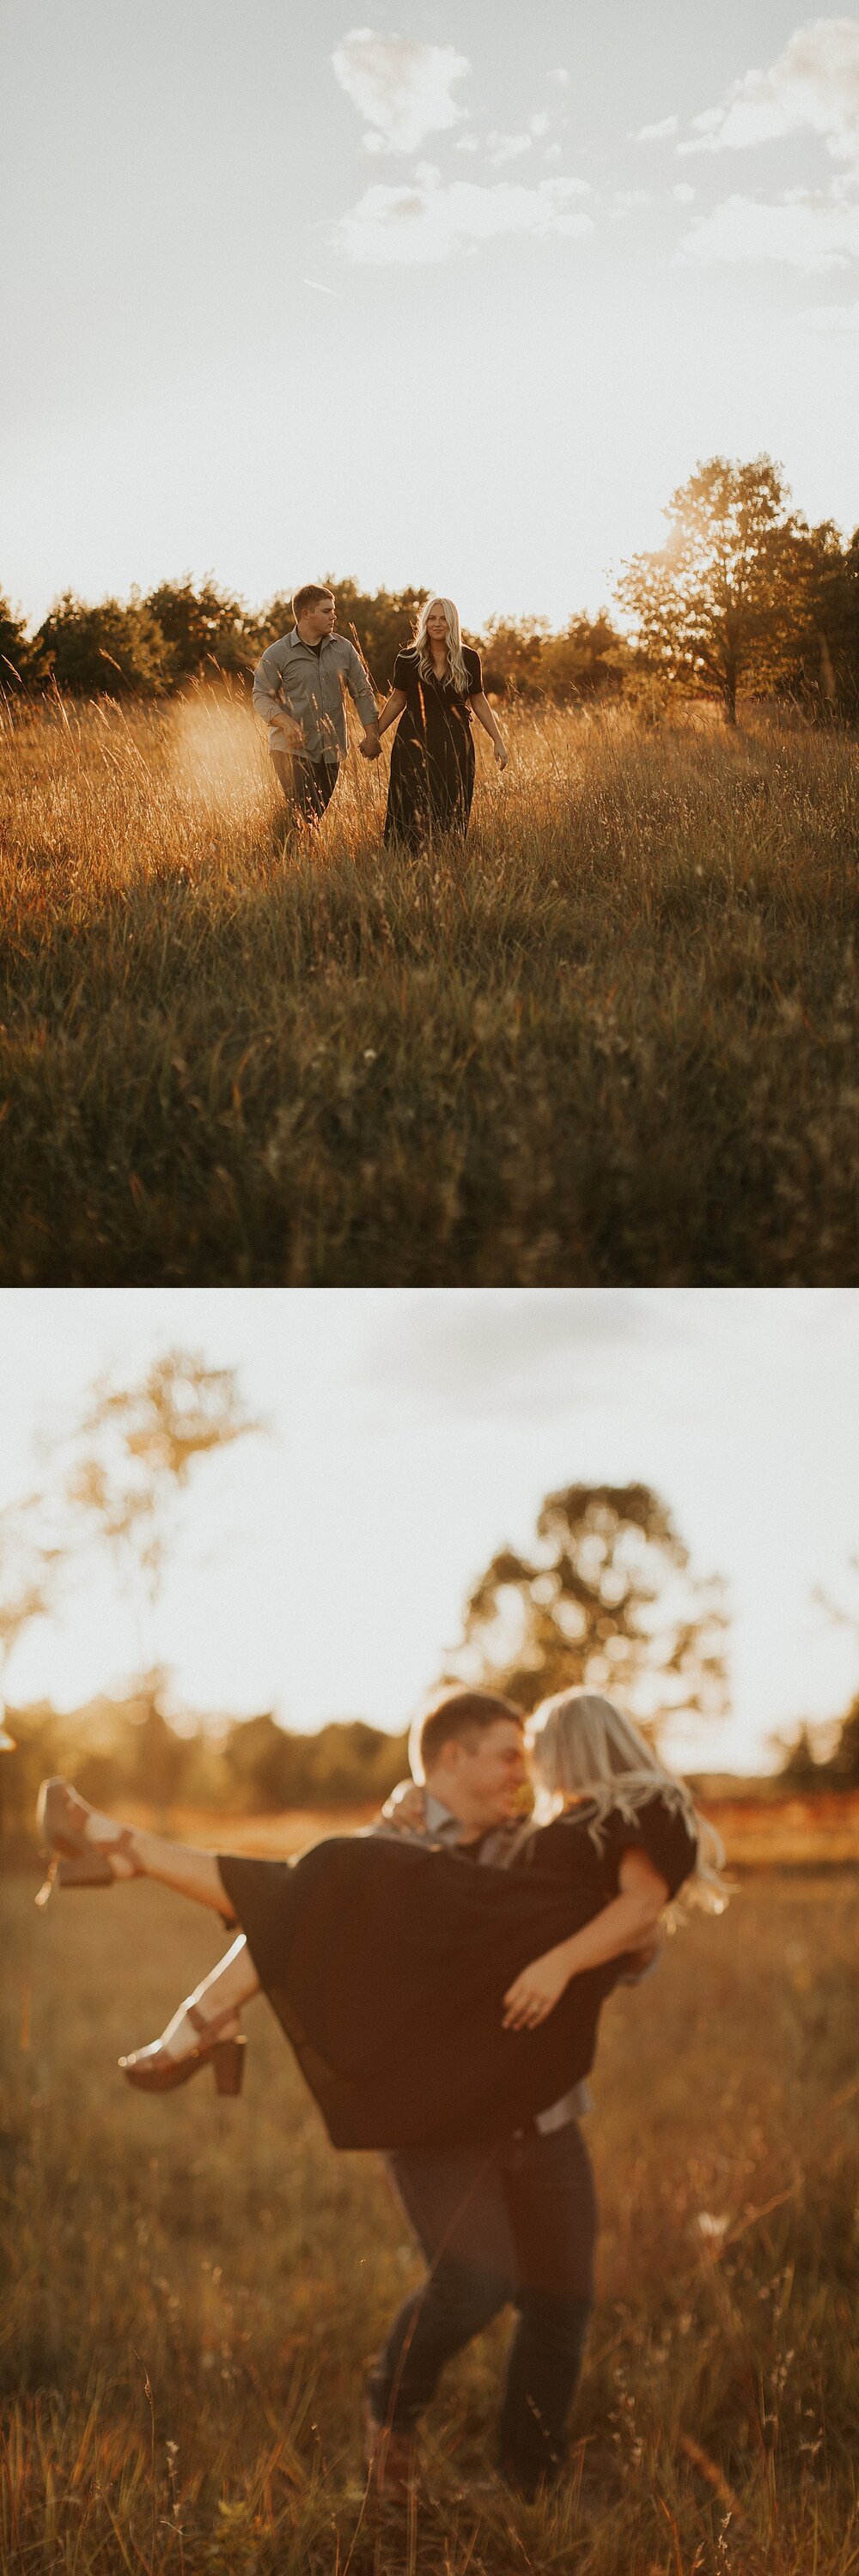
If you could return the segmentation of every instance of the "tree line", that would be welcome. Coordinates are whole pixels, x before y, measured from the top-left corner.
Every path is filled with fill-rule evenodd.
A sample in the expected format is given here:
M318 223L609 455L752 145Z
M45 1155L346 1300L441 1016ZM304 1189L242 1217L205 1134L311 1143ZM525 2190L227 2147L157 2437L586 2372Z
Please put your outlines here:
M813 720L854 723L859 715L859 529L846 539L831 520L813 526L794 508L779 467L766 455L745 463L717 456L701 464L668 503L664 545L633 557L623 568L615 595L623 626L606 610L574 617L558 632L543 617L492 618L483 634L466 636L482 653L485 687L490 696L573 705L619 697L654 717L676 699L714 699L733 725L741 694L799 703ZM210 579L196 587L189 576L91 606L67 591L33 634L0 593L0 686L9 697L54 691L77 696L164 698L206 675L246 685L263 648L292 624L291 594L282 592L257 611ZM390 687L394 661L428 592L420 588L364 593L353 580L325 576L337 594L339 631L354 635L379 693Z

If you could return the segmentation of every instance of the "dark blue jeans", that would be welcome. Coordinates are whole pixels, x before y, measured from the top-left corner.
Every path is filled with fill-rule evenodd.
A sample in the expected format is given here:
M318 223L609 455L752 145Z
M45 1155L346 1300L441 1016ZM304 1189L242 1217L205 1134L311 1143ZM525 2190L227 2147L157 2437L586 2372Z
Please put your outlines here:
M518 2309L518 2321L508 2357L500 2426L500 2467L511 2482L531 2496L541 2480L556 2481L564 2465L566 2426L593 2300L593 2256L597 2212L590 2157L576 2121L545 2136L531 2128L494 2147L399 2152L389 2160L393 2178L429 2264L428 2281L400 2310L370 2374L370 2398L376 2421L405 2433L431 2398L443 2366L509 2302Z

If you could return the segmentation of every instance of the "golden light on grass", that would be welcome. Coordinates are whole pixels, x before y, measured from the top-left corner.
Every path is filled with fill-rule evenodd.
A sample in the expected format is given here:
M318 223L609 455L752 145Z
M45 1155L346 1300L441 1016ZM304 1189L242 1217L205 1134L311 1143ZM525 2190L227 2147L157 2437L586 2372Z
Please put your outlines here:
M213 1964L213 1926L163 1889L138 1885L33 1908L36 1862L3 1885L5 2228L8 2280L0 2337L6 2359L5 2480L0 2477L0 2564L44 2576L62 2560L82 2576L131 2564L165 2576L335 2576L406 2576L570 2576L669 2575L852 2576L857 2544L854 2455L856 2248L855 1983L859 1922L855 1870L749 1876L721 1922L695 1917L642 1988L619 1990L604 2015L589 2133L602 2211L597 2305L571 2431L570 2479L560 2497L536 2508L468 2493L490 2466L509 2315L447 2372L423 2432L413 2526L374 2531L364 2508L360 2415L364 2360L422 2267L376 2157L334 2153L266 2004L248 2012L249 2074L242 2100L224 2106L192 2089L153 2103L121 2085L115 2058L159 2029L178 1995ZM798 1994L785 1976L785 1954L800 1942L814 1961L813 1990Z
M0 1197L0 1284L852 1284L859 1273L859 1134L855 1118L859 998L851 961L858 929L856 749L846 737L752 711L735 737L705 718L648 728L620 709L596 717L539 709L510 715L511 764L503 783L481 750L472 834L410 858L382 847L386 765L351 759L318 837L284 849L285 813L261 730L240 693L205 688L153 709L52 704L8 713L0 739L0 892L6 924L0 1063L4 1150Z

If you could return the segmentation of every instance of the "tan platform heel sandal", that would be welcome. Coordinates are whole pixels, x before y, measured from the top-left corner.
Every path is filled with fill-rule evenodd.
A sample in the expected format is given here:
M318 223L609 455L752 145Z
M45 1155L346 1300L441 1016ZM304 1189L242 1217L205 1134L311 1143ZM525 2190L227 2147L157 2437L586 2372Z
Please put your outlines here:
M110 1853L121 1853L130 1865L130 1876L144 1875L136 1856L132 1829L124 1828L111 1840L97 1843L86 1840L85 1827L89 1811L64 1779L52 1778L42 1782L37 1798L36 1819L45 1852L51 1855L47 1875L34 1901L42 1908L47 1902L53 1887L101 1887L116 1884L109 1860Z
M176 2057L170 2055L159 2041L119 2059L118 2064L129 2082L139 2088L152 2092L164 2092L183 2084L208 2064L212 2064L216 2090L222 2096L237 2096L241 2090L247 2041L244 2035L223 2039L216 2036L225 2024L238 2018L234 2008L227 2008L208 2019L193 2003L187 2010L187 2018L204 2043Z

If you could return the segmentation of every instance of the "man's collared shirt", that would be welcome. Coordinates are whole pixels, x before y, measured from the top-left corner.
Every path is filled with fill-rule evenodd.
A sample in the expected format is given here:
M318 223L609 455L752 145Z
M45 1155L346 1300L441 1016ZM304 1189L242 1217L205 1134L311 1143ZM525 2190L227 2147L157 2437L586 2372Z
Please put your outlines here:
M426 1793L423 1829L408 1828L412 1839L447 1850L459 1850L466 1858L471 1851L476 1863L503 1867L508 1865L521 1831L521 1820L490 1829L471 1845L462 1843L462 1824L431 1793ZM592 2098L587 2081L581 2081L534 2118L533 2125L540 2134L549 2134L588 2112L592 2107ZM402 1829L383 1823L369 1829L372 1833L401 1838Z
M253 705L269 724L271 748L277 748L277 725L284 712L302 728L304 750L311 759L335 766L346 757L348 742L343 689L351 694L366 729L377 724L377 706L371 685L354 645L338 633L322 639L320 651L304 643L296 627L264 651L254 673Z

